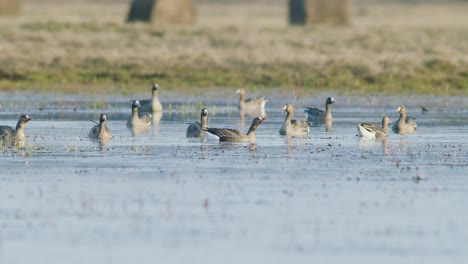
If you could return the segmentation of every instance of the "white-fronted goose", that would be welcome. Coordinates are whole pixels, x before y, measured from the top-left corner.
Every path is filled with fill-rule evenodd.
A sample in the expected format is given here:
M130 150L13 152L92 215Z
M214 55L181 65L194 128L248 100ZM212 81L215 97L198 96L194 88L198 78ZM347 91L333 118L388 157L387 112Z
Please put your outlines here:
M325 107L326 110L324 111L320 109L316 108L307 107L304 111L306 113L307 119L307 120L312 122L314 124L318 124L330 122L332 121L331 106L332 104L336 102L334 98L329 96L326 100Z
M203 127L207 127L208 117L208 110L205 108L204 107L201 111L200 116L200 122L197 122L199 121L190 124L187 129L186 136L190 138L196 137L197 138L203 137L203 134L201 128Z
M262 96L254 98L245 99L246 94L244 89L239 89L235 92L239 95L239 103L238 107L241 117L246 116L244 115L254 116L258 116L265 117L266 115L265 110L265 106L268 100L268 98Z
M152 113L161 112L163 111L163 108L158 98L158 91L159 87L158 84L153 84L152 89L152 99L148 100L140 100L140 107L139 111L144 112L148 112Z
M401 105L395 111L399 113L400 113L399 119L396 121L392 127L392 129L395 133L400 134L412 134L416 132L416 128L417 126L416 122L412 119L407 117L407 111L405 107Z
M377 138L384 137L388 136L388 124L392 123L392 122L389 117L385 116L382 119L382 127L366 123L360 123L357 125L358 131L360 137L369 138Z
M243 134L243 133L235 129L223 128L202 128L202 132L203 131L209 134L205 136L209 139L210 135L218 137L220 142L250 142L255 141L255 132L257 128L266 118L262 117L257 117L253 119L253 120L247 134Z
M101 114L99 122L99 124L95 125L90 131L88 135L89 138L102 139L108 139L112 138L112 134L110 130L108 129L106 125L107 117L105 114Z
M17 124L15 128L8 126L0 126L0 138L4 140L17 141L24 141L25 139L24 128L27 122L31 121L32 117L28 115L21 115L18 120Z
M150 126L151 122L151 114L144 114L140 116L139 117L138 110L139 106L140 108L140 104L138 100L134 100L132 104L132 117L128 120L127 125L127 127L140 128L146 128Z
M279 130L280 135L293 136L300 136L307 135L309 132L309 128L312 122L308 121L300 121L292 119L292 118L294 114L294 109L292 105L288 104L287 104L281 108L281 110L286 111L287 114L282 126Z

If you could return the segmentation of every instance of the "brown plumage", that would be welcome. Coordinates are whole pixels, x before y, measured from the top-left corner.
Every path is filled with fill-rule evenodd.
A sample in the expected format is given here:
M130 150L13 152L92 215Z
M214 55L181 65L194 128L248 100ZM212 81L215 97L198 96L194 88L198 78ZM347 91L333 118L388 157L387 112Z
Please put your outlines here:
M400 113L399 119L396 121L392 127L392 129L395 133L400 134L412 134L416 132L416 128L417 126L416 122L412 119L407 117L407 111L405 107L401 105L395 111L399 113Z
M235 92L240 95L239 96L239 103L238 107L240 114L242 117L246 115L251 116L258 116L265 117L266 115L265 110L265 106L268 100L268 98L264 97L260 97L245 99L246 95L245 90L243 89L239 89Z
M0 139L11 142L18 143L19 146L23 145L24 142L26 138L24 132L24 128L26 124L27 123L32 120L32 117L28 115L21 115L18 120L17 124L15 128L8 126L0 126Z
M197 122L199 121L190 124L187 129L186 136L190 138L194 137L199 138L203 137L203 134L201 128L206 127L207 127L208 117L208 110L205 108L204 107L201 111L200 116L200 122Z
M152 89L152 99L146 100L140 100L140 106L139 111L142 112L148 112L152 113L161 112L163 111L163 107L160 102L158 98L158 92L159 88L158 84L153 84Z
M149 128L150 124L151 124L151 114L142 114L140 117L138 113L138 109L140 106L140 104L138 100L134 100L132 104L132 117L128 120L127 125L127 127L136 128Z
M294 114L294 109L292 105L288 104L287 104L281 108L281 110L286 111L287 114L283 123L280 129L279 130L280 135L293 136L300 136L307 135L309 132L309 128L312 122L308 121L300 121L293 119L292 118Z
M88 135L88 137L98 139L108 139L112 138L112 134L110 130L108 129L106 125L107 117L105 114L101 114L100 119L100 123L94 126L90 131Z
M312 122L314 124L320 124L330 122L332 121L331 106L332 104L336 102L334 98L329 96L326 100L325 107L326 110L324 111L320 109L316 108L307 107L304 111L305 112L307 116L307 120Z
M247 133L245 134L235 129L223 128L202 128L203 132L209 134L209 135L204 136L208 138L217 137L220 142L250 142L255 141L255 132L257 128L261 123L265 121L266 118L262 117L257 117L253 119L253 120L249 129Z
M358 131L360 137L371 138L377 138L384 137L388 136L388 124L392 123L392 122L389 117L385 116L382 119L382 127L366 123L360 123L357 125Z

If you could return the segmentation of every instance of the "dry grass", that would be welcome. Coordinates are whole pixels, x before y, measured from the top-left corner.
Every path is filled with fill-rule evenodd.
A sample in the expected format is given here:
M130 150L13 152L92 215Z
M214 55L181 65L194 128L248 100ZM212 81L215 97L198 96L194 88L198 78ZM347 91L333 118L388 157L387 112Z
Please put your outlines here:
M19 0L0 0L0 15L3 16L5 15L10 16L15 16L19 14L20 14L21 8L21 4L20 6Z
M314 90L332 89L344 93L358 93L371 91L396 94L407 93L457 94L466 95L468 88L468 16L468 5L410 6L381 6L355 7L352 27L288 27L286 6L197 6L198 20L195 26L152 27L146 24L124 24L128 9L128 4L100 5L96 4L66 5L62 6L29 4L24 6L24 15L15 20L0 17L0 89L12 89L57 90L74 92L95 91L127 92L131 89L147 89L148 83L155 81L167 89L229 87L274 88Z

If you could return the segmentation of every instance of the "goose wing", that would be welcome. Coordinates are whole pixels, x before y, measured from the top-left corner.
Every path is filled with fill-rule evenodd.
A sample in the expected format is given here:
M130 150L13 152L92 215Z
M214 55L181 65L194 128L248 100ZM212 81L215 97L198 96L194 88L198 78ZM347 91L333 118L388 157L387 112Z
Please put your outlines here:
M304 111L308 116L314 117L318 117L323 115L326 113L322 110L317 108L306 107Z
M291 120L291 125L298 127L305 128L303 129L308 129L309 126L310 128L311 122L309 121L303 121L295 120Z
M243 135L242 132L239 131L235 129L223 128L205 128L207 129L202 129L221 138L222 137L238 137Z

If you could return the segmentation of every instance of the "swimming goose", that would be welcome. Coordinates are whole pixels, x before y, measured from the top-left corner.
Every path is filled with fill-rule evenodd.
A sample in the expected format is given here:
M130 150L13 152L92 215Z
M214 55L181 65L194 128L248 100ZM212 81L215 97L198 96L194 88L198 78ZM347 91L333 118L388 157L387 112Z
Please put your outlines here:
M203 137L203 134L201 130L202 127L207 127L208 111L205 107L201 110L200 117L200 122L197 122L199 121L190 124L187 129L186 136L190 138L194 137L198 138Z
M150 126L151 122L151 114L144 114L140 116L139 117L138 110L139 106L140 108L140 104L138 100L134 100L132 104L132 117L128 120L127 125L127 127L140 128L146 128Z
M312 122L314 124L325 123L330 122L332 121L331 106L332 104L336 102L334 98L329 96L326 100L325 106L326 110L324 111L320 109L316 108L307 107L304 111L306 113L307 119L307 120Z
M239 89L235 92L240 95L239 96L239 103L238 108L240 112L241 117L245 116L246 114L250 116L258 116L265 117L266 115L265 110L265 106L268 101L268 98L260 96L260 97L245 99L245 94L246 94L244 89Z
M358 131L360 137L369 138L377 138L384 137L388 136L388 124L392 123L392 122L389 117L385 116L382 119L382 127L366 123L360 123L357 125Z
M407 111L405 107L401 105L395 111L399 113L400 113L399 119L396 121L392 127L392 129L395 133L400 134L412 134L416 132L416 128L417 126L416 122L412 119L407 117Z
M279 134L281 135L292 136L298 136L307 135L309 132L309 128L312 122L308 121L300 121L293 119L292 118L294 113L294 109L292 105L288 104L286 104L280 109L287 112L287 114L282 126L279 130Z
M0 126L0 138L5 140L18 141L24 141L25 139L24 128L27 122L31 121L32 117L28 115L21 115L19 118L15 129L12 128L14 127L6 126Z
M106 127L106 123L107 117L105 114L101 114L100 119L100 123L94 126L90 131L88 135L89 138L102 139L108 139L112 138L112 134L110 130Z
M158 98L158 91L159 87L158 84L153 84L152 89L152 99L146 100L140 100L140 107L139 111L142 112L148 112L152 113L161 112L163 111L163 108Z
M210 135L206 135L207 139L211 135L219 138L219 142L250 142L255 141L255 132L257 128L261 123L265 121L266 118L262 117L257 117L253 119L253 120L247 134L243 134L243 133L235 129L223 128L202 128L202 131Z

